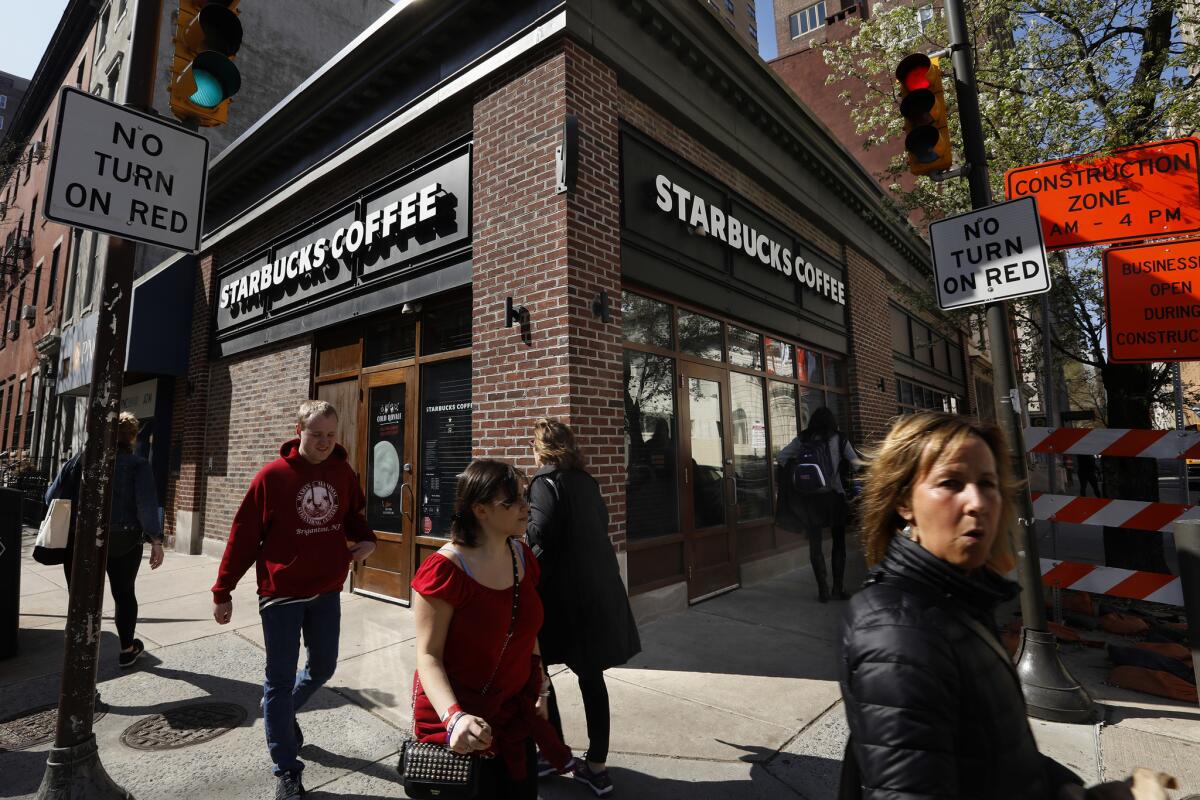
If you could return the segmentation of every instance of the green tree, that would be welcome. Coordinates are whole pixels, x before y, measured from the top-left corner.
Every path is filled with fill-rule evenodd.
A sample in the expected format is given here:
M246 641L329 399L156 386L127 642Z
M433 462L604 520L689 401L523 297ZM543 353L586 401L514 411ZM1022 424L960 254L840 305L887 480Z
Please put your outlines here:
M972 0L968 11L994 197L1003 198L1003 174L1014 166L1089 153L1103 153L1124 145L1194 134L1200 126L1200 49L1196 41L1197 8L1190 0ZM1071 251L1054 261L1052 303L1057 319L1054 346L1061 355L1096 368L1106 393L1107 425L1116 428L1150 429L1153 404L1169 393L1170 372L1160 365L1108 363L1104 347L1104 310L1099 249ZM901 5L879 10L859 25L852 38L822 45L831 76L847 76L842 93L867 147L894 146L902 137L892 72L901 57L913 51L938 51L948 43L943 17L936 15L922 27L913 7ZM902 179L907 167L899 153L882 179L891 179L898 208L906 214L922 212L925 219L935 219L970 209L967 182ZM1105 529L1106 555L1109 565L1165 571L1161 537L1117 529ZM1158 500L1156 463L1146 459L1104 459L1109 497ZM946 99L951 105L951 136L962 153L952 86L948 81ZM1036 327L1039 318L1018 304L1017 313ZM943 70L950 72L950 59L942 59Z

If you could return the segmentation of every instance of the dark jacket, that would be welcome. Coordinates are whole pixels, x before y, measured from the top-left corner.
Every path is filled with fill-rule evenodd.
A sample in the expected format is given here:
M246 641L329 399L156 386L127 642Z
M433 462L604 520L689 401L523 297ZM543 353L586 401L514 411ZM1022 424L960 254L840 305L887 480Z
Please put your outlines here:
M539 640L545 664L565 663L577 672L601 670L623 664L640 651L640 639L608 531L608 514L597 482L583 470L560 470L549 466L539 469L530 486L530 514L526 538L542 566L539 590L545 609L545 619Z
M110 516L110 525L117 530L130 532L134 544L140 539L161 542L163 538L153 474L148 459L131 452L119 451L115 459ZM72 550L78 509L78 497L81 484L81 454L77 454L66 462L46 492L45 499L47 504L54 499L68 499L72 501L68 550Z
M1017 595L1016 585L985 569L970 578L898 534L865 586L849 603L844 629L840 681L864 799L871 800L929 800L933 798L1050 800L1064 782L1079 782L1075 775L1039 753L1026 716L1024 700L1012 662L995 651L999 644L993 615L996 605ZM974 627L963 620L967 614L979 624Z

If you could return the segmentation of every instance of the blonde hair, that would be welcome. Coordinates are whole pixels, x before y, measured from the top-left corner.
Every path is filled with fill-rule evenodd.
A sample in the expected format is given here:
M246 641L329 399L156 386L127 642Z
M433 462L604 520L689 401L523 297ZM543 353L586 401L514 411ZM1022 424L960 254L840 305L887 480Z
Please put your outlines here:
M132 412L124 411L119 414L117 430L117 441L119 449L128 452L132 452L135 441L136 442L139 431L139 423L137 417Z
M334 406L329 402L322 400L309 399L300 404L297 414L297 423L301 430L305 430L310 422L318 417L329 416L337 417L337 412Z
M543 464L552 465L564 470L585 468L585 461L578 448L573 432L569 426L555 419L542 417L534 421L534 449Z
M914 486L945 453L954 449L971 436L979 437L989 448L995 458L998 484L1002 502L997 534L987 564L1002 574L1011 570L1016 563L1011 540L1011 531L1015 518L1015 496L1019 487L1012 475L1010 450L1003 432L996 425L961 416L937 412L920 412L897 419L871 460L861 501L863 546L868 564L874 565L882 560L892 539L906 524L898 509L909 502Z

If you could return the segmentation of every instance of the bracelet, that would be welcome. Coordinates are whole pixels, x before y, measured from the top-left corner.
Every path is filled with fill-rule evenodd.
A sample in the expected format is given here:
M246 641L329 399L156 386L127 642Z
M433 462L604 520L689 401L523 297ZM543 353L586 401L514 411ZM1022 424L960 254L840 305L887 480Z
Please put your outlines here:
M439 721L444 723L455 713L462 711L461 707L457 702L448 707L445 713L440 716Z
M446 746L450 748L452 733L454 728L457 723L466 713L460 710L452 716L448 725L447 724L446 741Z

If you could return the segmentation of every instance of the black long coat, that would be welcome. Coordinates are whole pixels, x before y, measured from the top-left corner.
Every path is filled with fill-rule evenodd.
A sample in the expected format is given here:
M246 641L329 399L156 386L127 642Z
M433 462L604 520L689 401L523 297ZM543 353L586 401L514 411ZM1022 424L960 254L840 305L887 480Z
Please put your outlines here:
M640 639L608 532L608 514L596 481L583 470L561 470L547 466L537 471L529 487L531 507L526 539L539 559L541 574L539 590L545 609L545 620L538 640L546 664L564 663L577 672L601 670L623 664L640 651Z
M1012 662L999 652L993 613L997 604L1016 595L1016 585L985 569L972 579L909 540L897 535L864 589L850 600L844 630L840 681L864 799L873 800L929 800L933 798L1050 800L1062 784L1079 780L1069 770L1039 753L1026 716L1026 706ZM969 625L960 614L969 615L978 625Z

